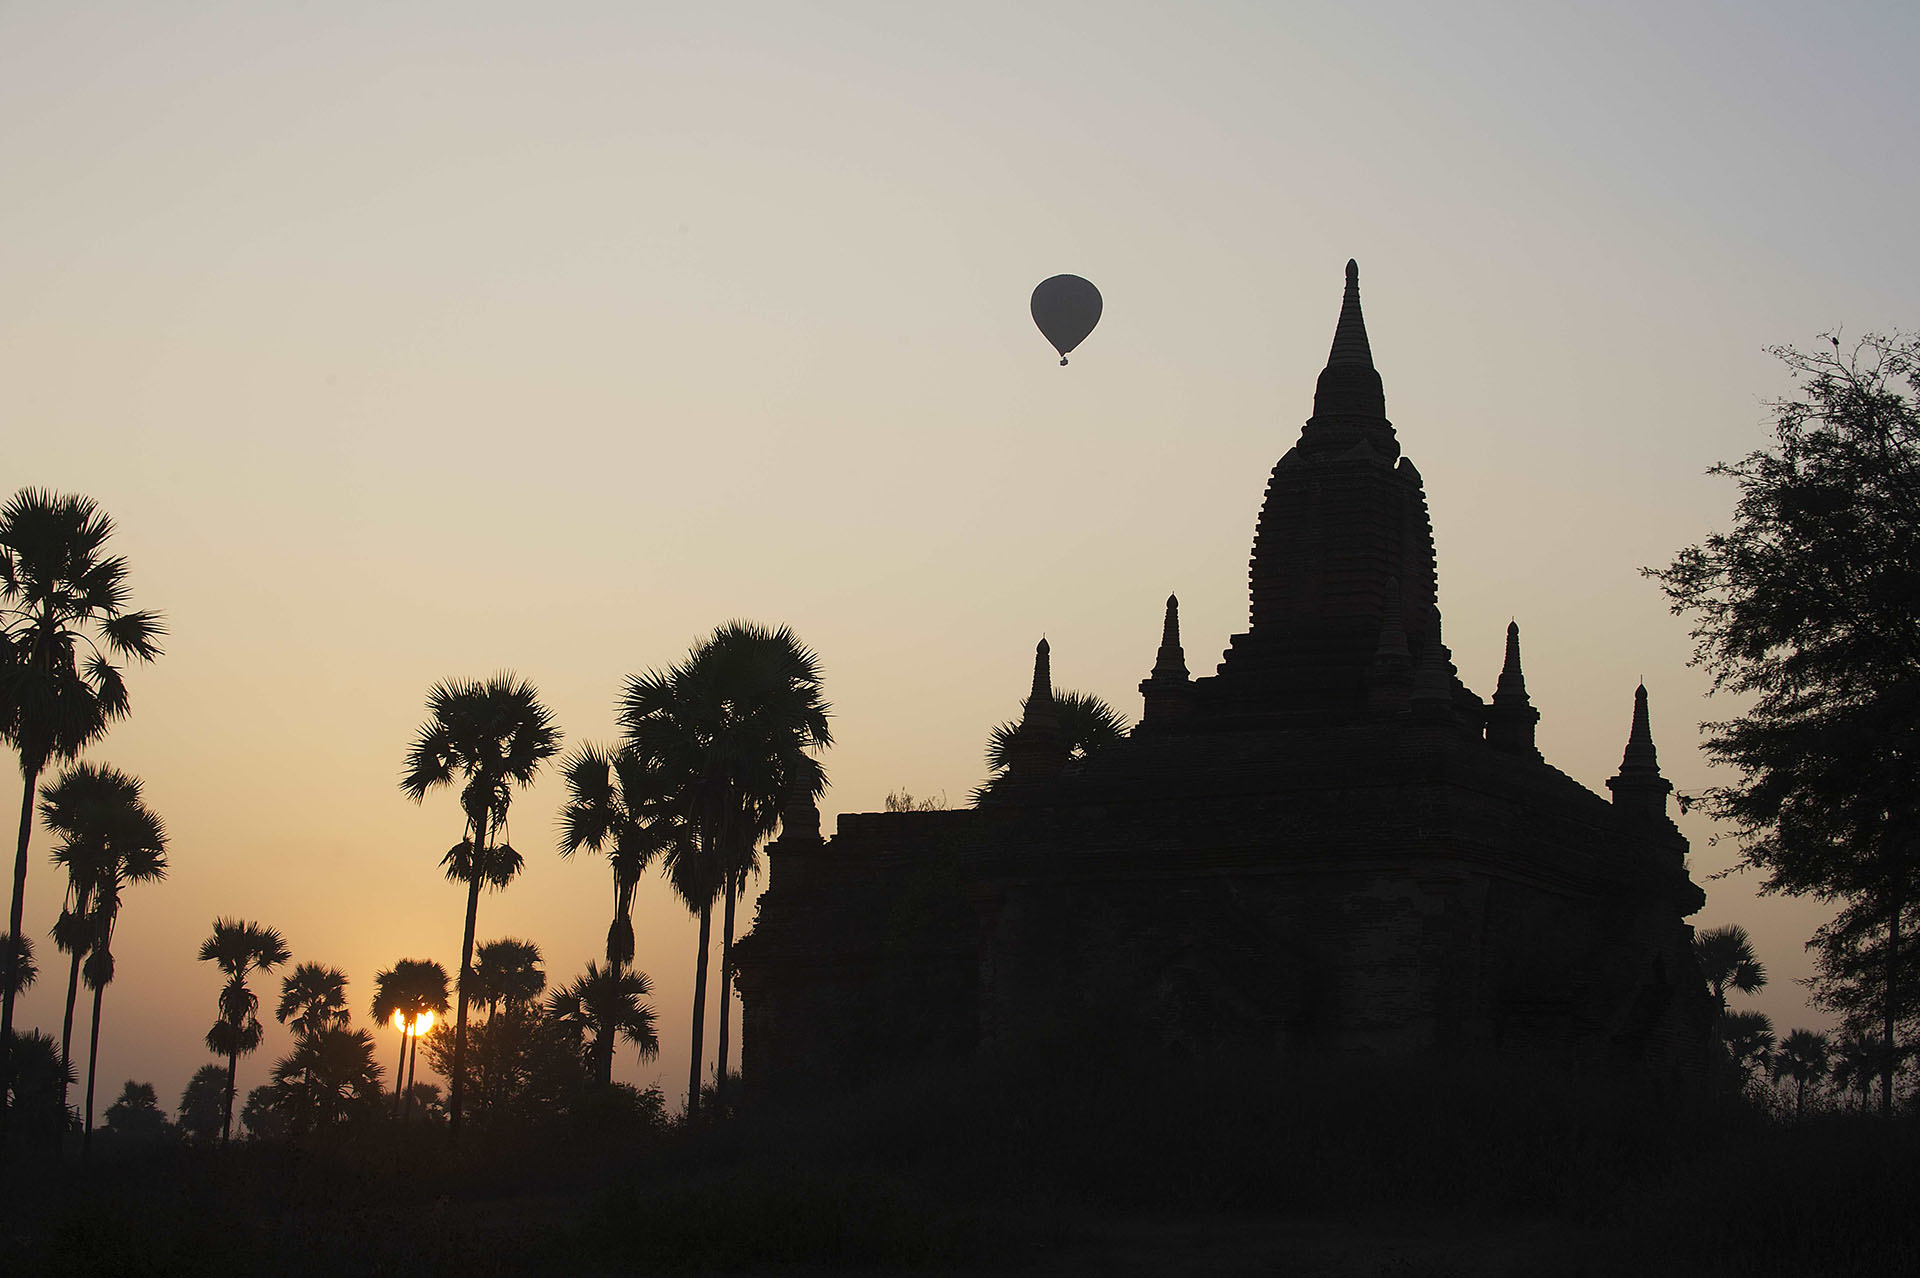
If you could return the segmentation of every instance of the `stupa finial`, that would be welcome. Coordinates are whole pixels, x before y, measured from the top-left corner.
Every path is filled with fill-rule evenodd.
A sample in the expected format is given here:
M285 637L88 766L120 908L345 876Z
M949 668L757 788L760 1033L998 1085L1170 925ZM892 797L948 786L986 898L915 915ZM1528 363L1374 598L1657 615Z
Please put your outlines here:
M1647 689L1642 682L1636 689L1631 729L1619 773L1607 782L1616 806L1635 811L1646 816L1666 819L1666 798L1673 786L1660 773L1651 732Z
M1349 417L1385 419L1384 394L1380 378L1374 367L1359 294L1357 261L1348 261L1342 305L1326 367L1318 379L1314 403L1314 417L1318 419Z
M1541 758L1536 743L1536 730L1540 715L1532 705L1524 683L1517 621L1510 621L1507 631L1504 662L1486 717L1486 740L1491 747L1502 752L1536 759Z

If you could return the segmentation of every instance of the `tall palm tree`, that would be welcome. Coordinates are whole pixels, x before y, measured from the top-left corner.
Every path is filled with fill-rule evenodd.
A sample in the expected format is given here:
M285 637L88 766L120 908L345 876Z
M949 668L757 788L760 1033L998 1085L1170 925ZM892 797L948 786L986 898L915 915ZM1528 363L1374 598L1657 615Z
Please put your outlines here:
M143 802L141 781L111 766L80 762L41 790L40 820L60 839L53 852L53 861L67 872L68 885L65 903L53 932L57 946L71 957L61 1039L62 1061L69 1063L76 998L83 966L101 930L98 910L109 882L117 873L129 882L164 876L165 831L161 821Z
M700 916L688 1112L698 1108L712 902L724 901L719 1073L725 1080L735 904L748 876L757 868L759 842L775 828L781 798L796 788L817 796L825 787L824 773L810 754L832 744L817 657L785 626L776 630L736 620L720 627L675 667L629 678L619 709L629 748L645 770L657 773L692 835L689 847L668 850L667 867L674 888Z
M529 785L544 762L558 752L561 734L530 684L504 672L482 683L452 680L435 685L428 697L429 716L409 752L400 787L417 803L431 790L461 780L460 800L466 823L462 839L442 860L449 880L466 883L468 889L455 1015L454 1073L449 1101L450 1138L457 1140L461 1122L467 1012L479 894L482 884L502 890L521 869L522 860L503 837L513 787Z
M547 1010L555 1022L582 1044L583 1054L595 1079L603 1086L610 1084L616 1038L622 1038L638 1047L642 1060L655 1059L659 1049L653 1009L643 1001L652 991L646 975L635 970L622 973L589 961L585 974L549 996Z
M411 1093L410 1076L417 1062L418 1040L426 1026L421 1023L431 1017L443 1017L449 1009L449 977L443 966L431 960L401 959L393 969L376 973L376 992L371 1011L375 1022L382 1025L394 1024L401 1034L401 1056L395 1077L395 1117L400 1118Z
M586 744L561 765L568 785L568 800L561 813L560 855L567 858L582 848L607 855L613 874L613 915L606 939L606 959L615 975L634 958L635 942L631 918L636 887L650 863L682 837L681 824L660 772L649 768L630 747L612 751Z
M1810 1081L1816 1082L1825 1077L1830 1049L1826 1035L1805 1029L1795 1029L1782 1041L1773 1058L1773 1078L1776 1083L1789 1076L1796 1081L1796 1118L1802 1114L1806 1086Z
M1062 689L1053 693L1060 734L1069 762L1081 760L1125 738L1129 728L1126 717L1097 695ZM976 804L1004 782L1011 762L1020 721L1016 719L999 724L990 732L986 753L990 776L972 792ZM1020 710L1024 716L1026 701L1023 697Z
M268 972L291 959L290 949L277 929L235 919L216 918L211 936L200 945L199 960L213 963L228 979L219 996L219 1018L205 1037L210 1050L227 1057L228 1065L224 1103L223 1142L230 1142L238 1057L258 1049L263 1030L257 1016L258 1000L245 982L255 972Z
M1715 1002L1717 1015L1724 1015L1726 1010L1726 991L1731 990L1751 994L1766 986L1767 976L1764 967L1754 954L1749 933L1737 923L1700 931L1693 939L1694 952Z
M283 979L281 997L275 1013L276 1020L289 1025L296 1034L314 1033L326 1028L346 1028L350 1022L345 990L348 977L342 972L317 963L301 963Z
M91 929L82 975L93 996L92 1001L82 1154L83 1162L90 1152L104 988L112 981L115 969L111 946L126 886L164 879L166 872L166 832L158 816L139 802L139 784L133 782L131 803L117 810L104 836L105 854L99 867L90 915Z
M50 761L74 758L129 710L130 700L121 672L107 657L146 662L160 656L165 627L159 613L129 610L128 566L124 557L103 553L114 528L111 519L86 497L25 487L0 508L0 738L15 748L24 783L7 934L24 937L23 918L33 806L40 774ZM0 1066L10 1045L17 988L10 980L0 992ZM4 1145L6 1110L0 1106L0 1145Z

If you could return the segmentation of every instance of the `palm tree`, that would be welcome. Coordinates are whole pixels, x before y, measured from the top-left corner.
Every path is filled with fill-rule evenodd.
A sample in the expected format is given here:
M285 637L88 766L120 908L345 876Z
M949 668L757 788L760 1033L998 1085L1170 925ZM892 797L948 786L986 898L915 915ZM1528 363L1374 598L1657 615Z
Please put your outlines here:
M682 838L681 826L659 772L648 768L630 747L612 752L587 744L562 763L570 797L561 814L560 855L567 858L582 848L607 855L613 874L613 915L606 939L606 959L615 975L634 958L635 943L631 918L636 887L652 860Z
M1098 696L1065 689L1053 693L1061 740L1066 749L1069 762L1079 761L1125 738L1130 728L1124 716ZM1003 783L1011 763L1020 721L1016 719L999 724L991 731L987 745L988 779L975 789L972 796L977 803ZM1021 700L1021 711L1024 716L1027 698Z
M403 1106L410 1094L408 1079L417 1060L418 1040L433 1017L443 1017L449 1009L449 978L444 968L435 961L401 959L393 969L376 973L376 992L371 1011L375 1022L382 1025L393 1024L401 1033L401 1056L395 1078L395 1118L403 1117Z
M82 1157L89 1155L104 989L113 979L115 968L111 947L125 888L131 884L165 879L167 838L163 822L142 801L139 781L107 767L95 774L111 782L96 804L83 804L74 824L76 839L65 841L56 851L56 859L69 852L88 864L82 872L91 880L90 907L85 917L85 958L81 974L93 995L92 1000Z
M274 1065L271 1076L280 1102L286 1107L298 1130L324 1129L338 1124L349 1118L355 1109L370 1110L379 1103L382 1071L375 1059L372 1033L331 1024L299 1034L292 1051Z
M201 1066L190 1079L183 1091L177 1112L179 1128L194 1139L210 1140L220 1132L224 1107L227 1071L216 1063Z
M502 938L478 945L474 969L474 987L470 993L472 1005L486 1008L489 1021L502 1006L510 1013L522 1009L538 997L546 984L539 947L534 942L511 938Z
M1847 1032L1832 1052L1832 1081L1838 1090L1858 1092L1861 1109L1868 1106L1872 1085L1882 1073L1883 1044L1877 1036L1855 1030Z
M30 1143L57 1152L63 1133L69 1129L70 1120L64 1097L73 1080L71 1067L64 1061L51 1037L32 1029L19 1037L13 1044L13 1050L0 1077L0 1104L13 1110L19 1127Z
M88 498L26 487L0 508L0 737L15 748L23 781L21 811L7 933L21 937L33 806L41 771L53 760L72 759L129 710L130 702L121 671L106 658L108 652L125 661L152 661L166 630L158 613L128 610L128 566L123 556L102 554L114 528L111 519ZM0 1063L10 1048L16 993L14 981L0 991ZM0 1106L0 1144L4 1144L5 1108Z
M442 859L448 878L468 887L456 1012L454 1068L449 1102L451 1139L458 1139L461 1117L467 1011L479 893L482 883L502 890L521 869L521 857L502 838L513 787L530 784L542 764L559 750L560 734L531 684L502 673L482 683L451 681L435 685L428 697L429 716L410 750L400 787L418 803L430 790L462 780L460 799L466 822L463 838Z
M1739 1075L1743 1085L1752 1075L1755 1068L1768 1060L1775 1041L1775 1032L1770 1018L1763 1013L1748 1011L1727 1012L1720 1020L1720 1033L1733 1067Z
M817 796L825 787L824 773L809 753L832 744L818 660L786 626L773 631L749 621L727 622L669 671L630 677L619 710L629 747L644 769L657 772L692 836L689 846L668 849L667 870L676 891L700 915L688 1112L698 1110L712 903L716 897L724 900L720 1069L726 1075L734 907L748 875L757 870L759 842L775 828L781 798L798 789Z
M205 1037L209 1049L228 1058L228 1068L224 1101L223 1142L230 1142L238 1057L258 1049L263 1030L257 1016L258 1001L245 982L255 971L268 972L291 959L291 953L277 929L235 919L216 918L211 936L200 947L198 960L212 962L228 979L219 996L219 1018Z
M0 982L4 982L8 991L16 996L31 986L39 975L30 938L10 933L0 934Z
M1715 1002L1717 1015L1724 1015L1726 1010L1726 993L1729 989L1751 994L1766 986L1767 977L1764 967L1755 956L1748 932L1741 925L1729 924L1697 933L1693 942L1695 955Z
M345 991L347 979L343 972L315 963L301 963L283 980L281 998L275 1013L276 1020L289 1025L296 1034L306 1034L329 1028L345 1029L350 1022Z
M584 1057L594 1078L603 1086L609 1085L616 1038L622 1038L638 1047L642 1060L655 1059L659 1049L653 1009L643 1001L652 991L646 975L632 971L624 973L589 962L585 974L548 997L547 1013L582 1045Z
M60 838L52 859L67 872L68 884L64 906L52 932L57 946L71 957L61 1039L62 1059L69 1062L74 1014L81 970L98 932L96 913L103 887L117 866L135 878L147 878L152 856L164 857L165 837L161 822L143 803L141 781L115 768L83 762L68 768L59 779L41 789L41 821Z
M1830 1044L1825 1034L1797 1028L1782 1041L1773 1058L1773 1078L1776 1083L1789 1076L1796 1081L1796 1118L1802 1114L1805 1088L1810 1080L1816 1082L1826 1075Z

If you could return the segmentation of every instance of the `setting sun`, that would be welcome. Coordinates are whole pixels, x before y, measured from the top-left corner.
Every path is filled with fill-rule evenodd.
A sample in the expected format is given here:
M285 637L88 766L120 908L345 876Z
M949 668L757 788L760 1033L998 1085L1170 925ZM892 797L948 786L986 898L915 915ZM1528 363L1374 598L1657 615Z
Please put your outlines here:
M393 1028L417 1037L431 1029L434 1023L434 1013L430 1010L419 1013L409 1024L403 1011L396 1010L392 1015L390 1023Z

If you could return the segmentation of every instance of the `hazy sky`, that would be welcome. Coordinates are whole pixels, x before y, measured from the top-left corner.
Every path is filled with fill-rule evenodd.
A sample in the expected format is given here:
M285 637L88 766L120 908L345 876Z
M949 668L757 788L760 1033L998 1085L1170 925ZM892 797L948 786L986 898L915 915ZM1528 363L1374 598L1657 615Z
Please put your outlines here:
M1694 724L1732 710L1704 701L1685 630L1638 571L1727 522L1732 490L1701 471L1767 440L1765 401L1789 388L1766 346L1913 324L1919 263L1913 6L1410 4L463 4L0 4L0 490L35 484L93 495L117 518L138 604L167 612L168 655L130 676L136 711L93 754L141 775L173 832L170 880L128 892L102 1034L101 1091L150 1079L170 1106L204 1052L219 980L192 956L217 913L278 925L300 959L342 966L362 1025L375 971L406 955L457 965L463 895L437 869L461 822L450 794L410 805L395 782L433 681L512 668L536 683L572 743L610 740L623 676L671 661L728 617L791 624L821 655L836 716L826 815L875 809L896 786L965 803L990 725L1013 714L1044 631L1059 681L1136 712L1168 591L1180 593L1189 664L1201 674L1246 620L1246 561L1267 470L1298 434L1335 323L1345 260L1355 256L1390 415L1431 496L1447 637L1467 684L1490 695L1508 618L1518 618L1546 757L1594 789L1619 766L1636 679L1647 680L1663 768L1685 790L1709 784ZM553 854L553 776L514 802L511 835L530 863L519 885L483 899L478 934L532 937L563 980L603 946L609 895L605 861ZM1756 898L1751 877L1712 882L1699 924L1746 922L1774 979L1756 1003L1783 1028L1826 1022L1802 1008L1815 904ZM694 924L655 878L637 908L638 962L655 979L663 1055L620 1076L685 1080ZM1032 285L1060 271L1092 278L1107 298L1102 324L1063 370L1026 316ZM57 1030L65 974L46 940L23 1024ZM27 923L44 938L62 890L37 833ZM1698 816L1682 819L1700 880L1734 859ZM289 1039L276 1025L240 1080L256 1086Z

